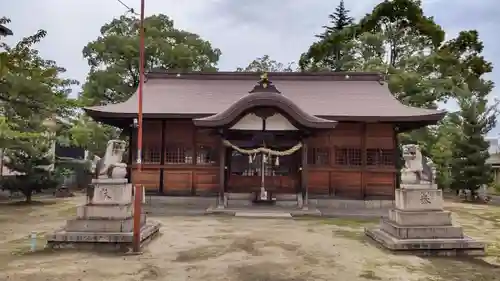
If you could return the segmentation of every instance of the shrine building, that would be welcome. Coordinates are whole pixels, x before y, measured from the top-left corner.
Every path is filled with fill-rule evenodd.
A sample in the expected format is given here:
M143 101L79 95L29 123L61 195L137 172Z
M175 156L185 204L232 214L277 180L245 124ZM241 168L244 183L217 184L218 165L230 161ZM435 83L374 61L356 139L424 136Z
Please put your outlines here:
M257 73L235 72L195 73L173 73L155 71L148 73L143 90L143 126L142 171L138 171L135 161L136 155L138 98L137 93L125 102L85 108L86 113L97 121L123 129L129 135L129 181L143 184L148 192L169 196L226 196L235 194L262 194L263 189L269 200L280 200L280 196L296 196L297 200L307 198L378 199L393 199L397 181L397 134L436 123L446 115L444 111L411 107L401 104L390 92L388 86L377 73L269 73L261 76Z

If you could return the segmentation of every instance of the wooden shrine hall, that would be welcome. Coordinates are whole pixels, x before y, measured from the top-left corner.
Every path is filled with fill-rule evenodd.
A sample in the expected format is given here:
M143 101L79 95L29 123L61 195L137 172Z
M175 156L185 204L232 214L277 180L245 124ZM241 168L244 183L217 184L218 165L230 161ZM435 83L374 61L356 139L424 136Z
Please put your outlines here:
M136 129L134 125L137 117L138 100L137 93L125 102L85 108L86 113L97 121L121 128L129 135L129 181L145 185L147 191L169 196L223 196L236 193L255 194L255 200L275 200L278 194L292 194L304 198L392 199L397 185L397 133L437 123L446 112L405 106L393 97L381 75L374 73L271 73L265 74L238 72L192 73L173 73L154 71L147 74L143 98L143 169L139 172L135 163Z

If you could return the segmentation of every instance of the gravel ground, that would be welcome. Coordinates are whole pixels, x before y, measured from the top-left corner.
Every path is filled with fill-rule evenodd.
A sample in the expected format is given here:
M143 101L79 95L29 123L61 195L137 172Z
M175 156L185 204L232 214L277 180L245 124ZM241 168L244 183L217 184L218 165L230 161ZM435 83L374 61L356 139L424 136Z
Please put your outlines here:
M455 219L465 227L468 234L490 242L487 257L479 259L460 260L452 259L425 259L412 256L394 255L382 250L365 238L362 231L364 226L377 224L372 220L338 219L248 219L233 217L195 216L156 217L150 218L162 222L161 235L149 244L141 256L123 256L77 252L49 252L43 249L43 234L52 231L74 214L76 204L83 202L82 196L68 199L46 200L32 206L12 204L0 204L0 280L32 281L83 280L93 281L160 280L178 281L185 280L271 281L340 280L456 280L461 281L488 280L500 280L500 270L498 266L500 251L499 235L500 207L449 203L448 208L456 212ZM40 234L39 251L30 254L28 234L33 230Z

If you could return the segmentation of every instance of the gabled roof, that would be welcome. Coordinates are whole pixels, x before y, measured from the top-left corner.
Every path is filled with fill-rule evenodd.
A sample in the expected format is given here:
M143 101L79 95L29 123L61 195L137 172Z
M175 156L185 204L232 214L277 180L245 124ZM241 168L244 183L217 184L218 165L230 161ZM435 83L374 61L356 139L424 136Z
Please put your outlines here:
M6 36L9 35L13 35L13 32L8 28L2 25L0 25L0 35Z
M380 74L374 73L280 73L268 73L270 79L283 96L309 115L339 121L396 122L418 122L424 124L432 124L437 122L445 115L444 111L411 107L401 104L390 92L386 83L382 83ZM195 73L178 73L150 72L144 86L143 105L144 118L199 118L209 116L223 112L238 101L247 97L259 78L259 73L235 72ZM129 100L122 103L84 108L91 117L101 121L112 118L133 118L137 116L138 100L136 92Z

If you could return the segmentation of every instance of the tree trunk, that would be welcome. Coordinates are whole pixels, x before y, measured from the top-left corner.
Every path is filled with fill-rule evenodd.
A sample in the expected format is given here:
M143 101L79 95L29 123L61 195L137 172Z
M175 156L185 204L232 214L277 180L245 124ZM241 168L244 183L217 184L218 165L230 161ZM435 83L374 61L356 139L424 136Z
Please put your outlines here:
M30 204L32 201L32 193L30 192L27 194L25 194L26 200L24 201L28 204Z
M28 204L32 202L32 189L30 188L26 188L28 189L23 189L21 190L22 194L25 196L25 202Z

